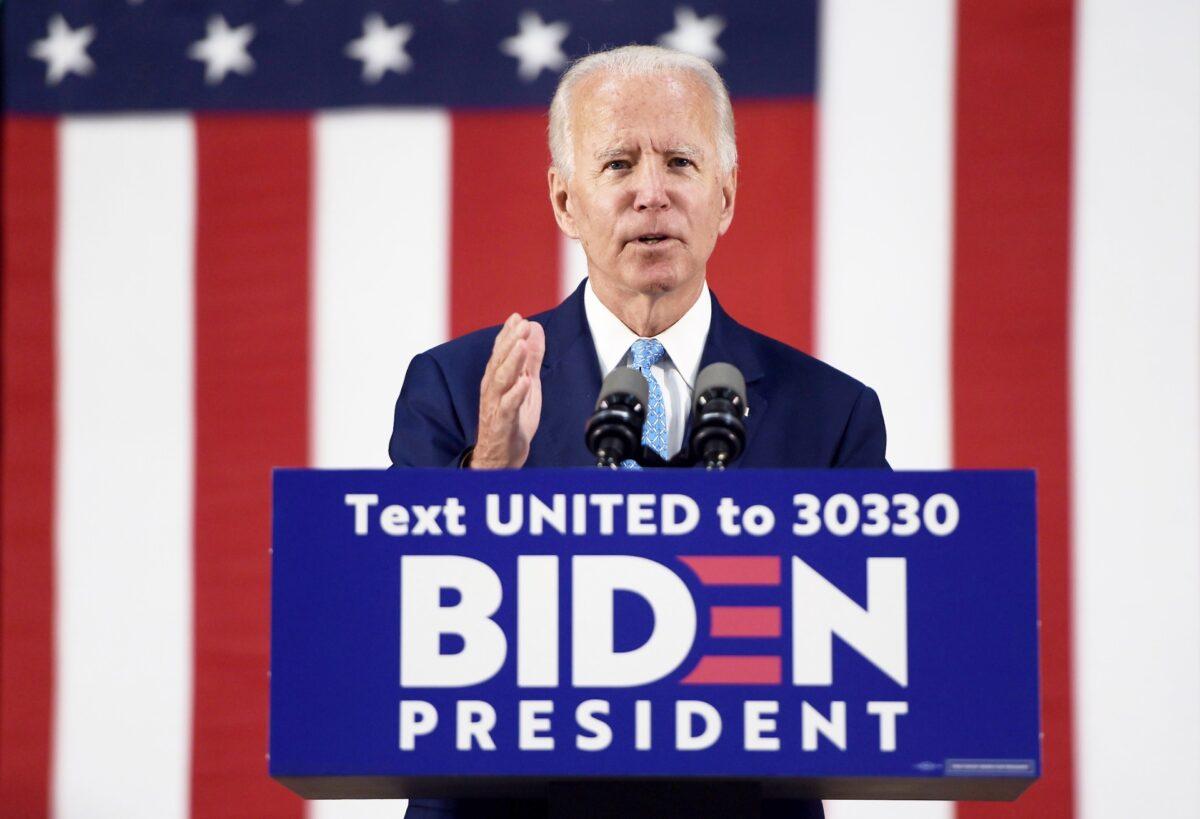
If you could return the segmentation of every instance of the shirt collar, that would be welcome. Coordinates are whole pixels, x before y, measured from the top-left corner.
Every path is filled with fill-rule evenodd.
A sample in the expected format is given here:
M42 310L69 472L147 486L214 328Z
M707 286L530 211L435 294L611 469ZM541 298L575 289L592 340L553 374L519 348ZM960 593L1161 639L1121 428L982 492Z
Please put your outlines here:
M694 386L711 321L712 307L706 281L696 301L675 324L657 336L673 364L690 388ZM622 363L631 346L639 337L602 303L595 293L589 280L584 293L585 314L597 353L602 373L606 375Z

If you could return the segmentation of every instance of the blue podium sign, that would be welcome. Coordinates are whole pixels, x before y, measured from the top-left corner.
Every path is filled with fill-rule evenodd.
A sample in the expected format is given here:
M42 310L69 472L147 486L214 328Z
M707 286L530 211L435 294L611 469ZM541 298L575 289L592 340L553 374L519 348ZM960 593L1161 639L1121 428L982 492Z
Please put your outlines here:
M753 782L768 796L1014 799L1040 772L1037 652L1035 487L1033 472L733 471L711 474L696 470L354 471L279 470L274 477L270 774L305 797L532 795L561 780L720 780Z

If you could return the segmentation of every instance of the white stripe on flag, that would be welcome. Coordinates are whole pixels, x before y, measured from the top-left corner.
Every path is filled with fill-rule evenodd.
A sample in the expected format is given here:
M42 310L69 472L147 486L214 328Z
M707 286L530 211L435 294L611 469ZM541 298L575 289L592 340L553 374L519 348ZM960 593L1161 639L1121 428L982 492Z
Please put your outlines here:
M411 356L447 339L448 327L449 262L448 249L450 123L447 115L439 112L344 112L319 115L315 121L315 253L312 451L316 468L388 466L387 450L394 404ZM407 806L406 800L310 801L308 815L316 819L399 819Z
M387 467L393 407L411 356L445 340L448 331L449 167L450 125L448 115L438 112L345 112L319 115L315 121L315 253L312 450L316 467Z
M1135 816L1193 817L1200 801L1200 403L1200 6L1193 2L1138 4L1098 0L1079 6L1076 76L1072 347L1073 369L1075 572L1074 590L1077 781L1078 815L1094 819Z
M950 460L949 336L954 38L954 3L948 0L885 4L861 0L822 3L818 154L817 355L874 387L880 395L889 432L889 461L899 468L949 468Z
M52 803L58 816L184 817L188 814L192 672L193 312L194 136L189 119L179 116L66 119L60 129L58 309L58 440L56 546L56 671Z
M898 468L949 468L950 460L949 334L954 4L948 0L934 0L892 5L855 0L822 4L817 189L817 355L874 387L881 396L889 433L888 459ZM874 818L941 819L954 815L952 802L827 801L828 819L870 819Z
M578 240L571 239L560 233L559 238L560 259L559 263L560 275L560 296L564 298L571 293L588 274L587 261L582 245Z

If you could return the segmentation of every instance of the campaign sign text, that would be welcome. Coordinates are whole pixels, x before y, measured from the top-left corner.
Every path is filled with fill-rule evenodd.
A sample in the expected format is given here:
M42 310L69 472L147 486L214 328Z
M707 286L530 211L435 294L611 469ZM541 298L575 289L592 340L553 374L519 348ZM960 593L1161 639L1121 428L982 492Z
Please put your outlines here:
M660 470L396 471L391 472L282 470L275 473L270 773L305 795L534 793L546 781L583 778L752 778L768 792L780 794L1012 798L1040 773L1034 479L1031 472L739 471Z

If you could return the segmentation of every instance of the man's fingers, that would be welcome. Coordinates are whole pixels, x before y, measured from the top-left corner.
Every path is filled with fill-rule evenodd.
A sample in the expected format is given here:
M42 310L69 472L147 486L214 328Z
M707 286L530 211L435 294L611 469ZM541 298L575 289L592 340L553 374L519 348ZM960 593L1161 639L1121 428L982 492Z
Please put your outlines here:
M508 331L522 319L519 313L513 312L515 313L510 314L502 324L499 332L493 346L494 350L498 345L499 341L504 335Z
M487 360L487 364L484 368L484 381L486 385L488 376L492 375L496 368L508 353L512 346L512 342L516 341L522 320L521 313L513 313L508 318L504 319L504 324L500 325L500 331L496 335L496 340L492 341L492 355Z
M528 366L530 374L540 378L540 372L545 352L545 335L543 326L536 322L529 322L529 331L527 336L529 353L528 360Z
M485 367L484 381L491 373L498 362L497 356L497 352L502 346L507 344L511 337L512 329L520 320L520 315L517 313L511 313L501 326L499 331L493 341L492 353Z
M545 349L544 331L540 325L523 319L520 326L513 330L517 335L508 349L505 358L497 360L492 376L494 386L502 390L509 388L520 374L540 376L540 369Z
M528 375L519 375L515 384L502 397L500 401L501 414L506 417L516 417L522 403L529 392L533 379Z
M484 384L486 385L490 377L494 377L497 370L507 359L514 345L528 332L527 323L518 314L514 313L509 318L499 332L494 343L492 354L485 369Z
M528 340L522 339L517 341L510 351L507 359L499 365L493 377L493 387L500 394L508 392L521 376L531 374L529 366L530 346Z

